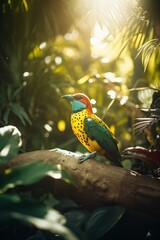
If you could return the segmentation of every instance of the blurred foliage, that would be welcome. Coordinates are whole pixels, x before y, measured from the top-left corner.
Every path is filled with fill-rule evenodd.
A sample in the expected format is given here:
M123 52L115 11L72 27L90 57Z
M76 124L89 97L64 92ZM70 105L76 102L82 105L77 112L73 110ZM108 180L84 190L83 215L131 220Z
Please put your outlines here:
M1 81L0 90L0 122L1 126L8 124L16 125L22 133L23 147L22 151L60 147L74 151L86 151L73 135L70 125L70 117L71 109L60 97L67 93L83 92L92 99L94 112L107 123L118 140L121 153L126 147L135 146L149 147L149 143L145 135L140 138L134 132L133 126L135 118L144 116L140 108L148 108L152 100L152 95L159 88L159 57L155 57L155 44L158 55L159 48L158 31L157 33L158 16L153 18L155 7L150 8L151 2L136 1L132 2L125 0L121 2L115 0L111 2L102 0L98 2L94 1L61 1L20 1L1 1L0 22L1 37L0 46L1 51L0 58ZM127 161L126 166L130 166Z
M99 0L83 0L79 1L71 0L1 0L0 5L0 121L0 127L10 124L15 126L21 131L23 144L19 151L26 151L59 147L73 151L85 152L86 151L73 135L70 125L71 107L60 97L64 94L82 92L89 96L92 102L94 112L106 122L118 140L120 151L126 154L125 149L131 148L123 161L125 168L134 168L142 173L158 174L158 165L150 165L146 168L143 160L150 159L150 150L157 160L159 129L159 106L153 105L154 93L158 93L160 72L159 63L160 16L158 0L137 0L133 1L125 0L121 1L115 0L111 1ZM45 233L39 230L31 239L45 239ZM11 155L4 159L4 164L14 156L10 150ZM14 205L14 197L10 199ZM138 134L135 126L138 126ZM138 146L142 147L134 150Z
M61 145L65 148L72 150L76 150L78 144L71 132L69 120L70 116L70 108L60 98L64 93L83 92L91 98L96 100L95 108L100 116L113 128L122 148L126 146L132 138L131 130L127 131L124 129L131 129L131 123L134 117L136 111L133 100L136 96L131 94L129 88L133 86L132 84L134 69L133 61L129 53L113 62L109 56L106 49L106 45L102 44L102 48L100 52L98 46L90 44L96 40L101 48L101 42L97 39L98 34L102 34L101 29L98 25L94 28L98 16L91 15L91 10L88 9L89 5L85 7L81 3L79 7L76 2L70 1L51 1L46 2L42 1L32 1L32 3L25 1L5 1L1 3L1 13L0 18L2 35L0 44L1 52L1 73L0 104L1 125L12 124L19 127L22 134L24 150L29 150L47 148L53 148ZM39 11L43 11L44 18L39 17ZM115 102L108 111L107 108L113 100ZM126 108L131 110L131 114L126 112ZM67 141L73 139L72 144ZM64 24L61 21L63 14ZM86 23L84 27L84 19ZM113 114L116 110L117 114Z
M142 117L136 118L136 122L134 125L134 130L137 135L141 135L141 134L145 135L148 142L148 148L141 147L139 146L126 148L123 152L123 158L131 158L134 162L134 160L138 160L133 163L137 166L133 166L131 167L143 173L149 173L155 176L159 176L160 164L160 142L159 138L160 130L160 108L159 110L160 102L160 91L154 92L154 93L152 97L152 101L149 107L150 108L145 108L140 110L142 111L144 116Z
M21 139L21 135L19 131L16 127L12 126L6 126L0 129L0 163L1 167L0 180L1 178L0 187L0 226L1 238L8 239L8 230L10 234L10 225L13 220L17 220L23 223L30 224L39 229L48 230L54 234L58 234L64 237L64 239L68 239L78 240L65 225L66 221L65 217L51 207L45 205L42 201L32 198L31 195L27 195L17 190L17 186L28 185L34 184L40 180L48 174L53 177L59 174L59 178L64 179L63 175L63 171L56 165L45 163L41 161L37 161L25 164L19 167L11 168L13 169L7 167L7 163L14 157L16 156L22 143ZM14 223L14 232L19 231ZM52 206L58 202L53 199L52 200ZM13 239L18 237L17 233L12 235ZM70 182L70 178L68 178L66 182ZM25 235L24 233L23 239L25 239Z

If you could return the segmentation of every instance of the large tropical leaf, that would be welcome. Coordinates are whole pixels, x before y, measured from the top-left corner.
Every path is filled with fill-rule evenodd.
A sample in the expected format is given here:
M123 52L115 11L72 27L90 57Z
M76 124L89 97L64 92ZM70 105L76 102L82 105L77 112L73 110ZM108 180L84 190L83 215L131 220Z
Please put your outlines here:
M57 234L64 237L64 239L69 240L77 240L77 236L76 238L69 229L65 227L66 220L65 219L58 211L51 209L50 209L38 201L31 198L27 198L23 196L18 195L14 195L2 194L4 195L0 195L0 219L1 225L7 221L11 219L16 219L21 221L25 223L31 224L40 229L47 230L55 234Z
M0 177L1 181L0 182L0 192L4 192L9 188L13 188L19 185L26 185L33 184L37 182L45 176L48 175L58 179L62 178L69 183L73 183L73 180L69 174L65 173L66 172L61 169L61 167L53 164L45 163L42 161L33 161L35 162L27 163L19 167L14 168L5 170L5 174L1 174Z
M4 165L14 157L16 156L18 152L22 142L21 139L21 134L17 128L13 126L10 125L2 128L0 128L0 166Z
M90 240L96 240L103 236L106 233L118 222L123 215L125 211L125 208L121 206L109 206L101 208L95 210L91 215L89 219L85 225L86 233Z

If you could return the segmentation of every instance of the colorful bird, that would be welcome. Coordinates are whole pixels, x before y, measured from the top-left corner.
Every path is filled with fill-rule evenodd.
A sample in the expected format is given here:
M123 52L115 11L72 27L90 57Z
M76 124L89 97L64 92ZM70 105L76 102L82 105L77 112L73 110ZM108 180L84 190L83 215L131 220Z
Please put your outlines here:
M92 109L92 105L89 98L84 94L82 93L75 93L77 94L69 95L69 94L62 96L65 99L71 103L72 107L71 121L71 125L73 132L81 143L88 149L91 154L96 152L100 155L104 156L114 164L122 167L121 160L121 156L118 149L117 145L117 141L111 132L108 126L97 116L93 113ZM84 158L84 159L79 162L82 162L87 159Z

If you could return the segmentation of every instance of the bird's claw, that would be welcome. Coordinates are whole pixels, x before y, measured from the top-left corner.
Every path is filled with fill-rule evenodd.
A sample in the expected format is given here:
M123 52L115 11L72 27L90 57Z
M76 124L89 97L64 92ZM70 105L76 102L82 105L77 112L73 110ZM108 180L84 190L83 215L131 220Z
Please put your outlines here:
M95 151L91 153L86 155L84 154L78 159L78 163L82 163L87 160L91 158L94 158L96 156L97 152Z

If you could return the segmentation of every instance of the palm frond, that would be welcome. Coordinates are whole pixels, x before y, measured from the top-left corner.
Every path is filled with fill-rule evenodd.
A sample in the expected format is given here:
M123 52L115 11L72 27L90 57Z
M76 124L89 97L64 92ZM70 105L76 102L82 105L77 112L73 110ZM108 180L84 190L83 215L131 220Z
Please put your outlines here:
M151 108L147 109L142 109L140 110L146 113L153 114L150 116L160 118L160 109L158 108L152 108L154 109Z
M146 70L150 59L152 54L159 48L160 40L158 39L153 39L149 41L142 45L138 50L137 58L140 54L142 57L142 63L144 67L144 71Z
M157 119L153 117L149 118L136 118L136 119L138 122L133 125L134 132L137 134L138 134L142 133L145 129L152 125L153 123L157 121Z
M115 30L118 26L119 29L121 25L124 21L126 12L126 4L124 9L124 6L123 8L124 2L120 1L105 1L102 0L98 1L85 1L87 6L86 7L90 16L96 20L100 26L104 26L104 24L109 31L111 35L114 35L115 31Z
M125 49L134 49L138 50L137 56L142 56L142 63L144 67L144 71L146 71L148 65L153 54L153 53L158 54L159 41L157 37L157 28L154 21L154 10L153 12L155 2L150 3L151 9L145 4L139 0L132 2L125 0L121 1L109 1L105 2L105 1L96 2L92 12L96 17L96 19L100 26L105 25L108 32L107 36L103 40L108 44L107 51L110 53L111 50L116 52L119 56ZM105 13L107 9L107 14Z

